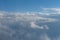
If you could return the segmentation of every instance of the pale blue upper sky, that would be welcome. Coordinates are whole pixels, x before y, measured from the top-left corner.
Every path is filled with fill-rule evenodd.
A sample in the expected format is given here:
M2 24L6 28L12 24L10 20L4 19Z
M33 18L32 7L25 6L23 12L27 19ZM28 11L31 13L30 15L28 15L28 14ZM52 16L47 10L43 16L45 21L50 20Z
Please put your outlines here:
M60 0L0 0L0 11L4 11L13 12L21 12L34 11L32 12L36 11L40 11L42 7L43 8L60 8Z

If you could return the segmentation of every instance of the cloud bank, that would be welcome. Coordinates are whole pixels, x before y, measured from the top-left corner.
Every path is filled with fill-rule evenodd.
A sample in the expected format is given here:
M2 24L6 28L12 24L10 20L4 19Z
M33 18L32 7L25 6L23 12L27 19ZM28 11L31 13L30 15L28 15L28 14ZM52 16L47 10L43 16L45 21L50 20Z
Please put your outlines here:
M49 38L47 34L44 34L46 31L50 30L50 27L46 23L56 22L58 19L55 19L55 18L48 18L44 16L39 14L32 13L30 14L30 13L10 13L9 15L8 12L0 12L0 40L40 40L41 39L41 40L51 40L51 38ZM44 35L43 34L44 34Z

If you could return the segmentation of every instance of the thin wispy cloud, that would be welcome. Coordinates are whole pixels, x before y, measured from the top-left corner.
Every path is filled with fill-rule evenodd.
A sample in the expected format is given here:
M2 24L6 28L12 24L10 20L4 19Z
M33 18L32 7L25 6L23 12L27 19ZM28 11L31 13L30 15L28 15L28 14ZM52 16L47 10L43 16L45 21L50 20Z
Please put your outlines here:
M42 8L44 13L49 14L59 14L60 16L60 8Z

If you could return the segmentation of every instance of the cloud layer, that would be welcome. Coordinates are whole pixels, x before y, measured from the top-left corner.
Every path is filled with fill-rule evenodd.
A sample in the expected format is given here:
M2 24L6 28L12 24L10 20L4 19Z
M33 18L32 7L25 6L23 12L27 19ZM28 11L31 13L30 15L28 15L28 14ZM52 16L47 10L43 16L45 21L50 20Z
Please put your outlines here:
M8 14L8 12L0 12L0 40L41 40L39 39L44 40L51 40L50 36L49 38L47 32L48 30L49 32L50 28L47 24L48 23L57 22L58 20L59 19L45 17L46 15L43 16L43 15L33 13L29 14L31 13L17 13L13 14L15 13ZM60 38L56 39L58 40Z

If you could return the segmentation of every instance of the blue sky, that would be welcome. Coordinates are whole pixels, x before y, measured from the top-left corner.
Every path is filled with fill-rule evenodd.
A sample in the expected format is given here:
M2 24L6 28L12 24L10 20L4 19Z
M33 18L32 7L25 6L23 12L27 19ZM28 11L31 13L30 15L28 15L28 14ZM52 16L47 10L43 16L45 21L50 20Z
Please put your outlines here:
M34 12L41 11L41 8L60 8L60 0L0 0L0 11L4 11L13 12L25 12L29 11L30 12Z

